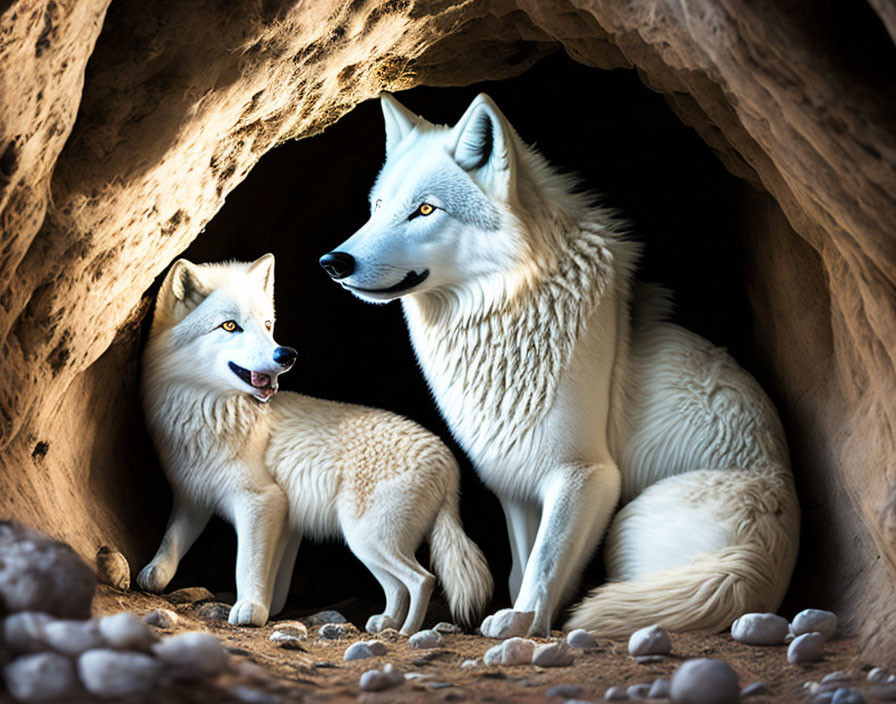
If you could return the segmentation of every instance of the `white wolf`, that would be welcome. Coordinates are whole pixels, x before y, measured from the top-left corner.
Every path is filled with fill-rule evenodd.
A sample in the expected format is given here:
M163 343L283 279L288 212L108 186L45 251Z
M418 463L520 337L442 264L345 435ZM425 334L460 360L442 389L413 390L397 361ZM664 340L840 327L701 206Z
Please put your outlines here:
M536 612L531 632L545 634L603 535L609 580L578 605L567 625L619 636L655 622L672 629L723 629L744 612L776 610L787 588L797 552L799 514L784 435L775 410L758 384L723 351L683 328L663 321L663 295L647 295L632 284L638 246L625 240L611 212L591 206L569 177L558 175L535 150L523 143L492 100L479 94L454 128L430 124L385 94L381 98L386 130L386 161L370 195L371 218L356 234L320 261L325 270L356 296L377 303L401 296L412 343L439 408L485 483L497 494L505 512L513 563L509 583L515 611ZM620 497L624 505L609 523Z
M196 265L181 259L172 266L159 292L143 363L142 394L146 419L174 493L174 508L162 543L152 562L137 576L140 587L154 592L166 588L182 557L216 511L235 525L238 541L236 571L238 599L230 614L230 623L261 625L284 606L301 536L341 537L381 583L386 595L386 611L370 618L366 627L373 632L392 626L410 634L420 628L435 580L414 558L423 537L429 537L434 566L443 581L453 616L466 621L478 613L490 597L492 582L483 555L464 533L458 517L459 470L452 454L438 438L409 420L385 411L277 391L277 376L294 364L297 353L274 342L273 255L266 255L255 262Z

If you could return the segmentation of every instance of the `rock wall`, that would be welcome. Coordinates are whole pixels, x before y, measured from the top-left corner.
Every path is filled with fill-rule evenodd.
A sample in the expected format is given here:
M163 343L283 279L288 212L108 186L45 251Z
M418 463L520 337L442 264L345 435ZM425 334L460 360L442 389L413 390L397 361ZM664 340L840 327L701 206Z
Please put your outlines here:
M134 331L146 306L142 296L157 275L200 231L261 156L281 141L314 135L381 89L398 90L416 85L458 85L519 74L544 55L563 47L575 60L599 68L632 67L715 150L728 169L770 195L757 206L748 277L757 320L757 347L796 426L794 446L813 462L809 510L830 512L832 540L826 593L866 638L866 647L896 662L896 483L894 348L896 344L896 256L892 228L896 218L896 146L893 133L893 14L888 3L821 3L806 7L740 0L649 0L645 2L502 0L304 3L270 0L210 3L63 0L23 0L0 5L0 228L0 335L6 372L0 380L0 515L8 514L69 540L85 557L109 542L135 557L148 550L132 528L159 520L142 499L140 469L145 466L134 403ZM796 280L789 274L796 264L815 273Z

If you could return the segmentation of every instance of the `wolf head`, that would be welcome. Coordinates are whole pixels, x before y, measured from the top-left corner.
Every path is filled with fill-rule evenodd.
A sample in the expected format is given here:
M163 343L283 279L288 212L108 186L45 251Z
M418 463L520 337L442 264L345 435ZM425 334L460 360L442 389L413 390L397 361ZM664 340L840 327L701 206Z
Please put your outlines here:
M360 298L375 302L447 287L461 287L473 280L485 282L532 265L533 249L539 247L528 221L538 201L546 201L532 187L536 181L570 199L570 180L552 173L538 154L524 144L490 97L480 93L454 127L436 126L410 112L388 94L381 95L386 133L386 160L370 194L370 218L364 226L338 248L320 258L321 265L333 279Z
M184 259L176 261L165 278L157 297L150 337L144 357L144 363L156 380L185 385L215 393L246 393L265 403L277 390L277 377L292 366L297 356L295 349L280 346L273 340L274 310L273 297L274 255L267 254L252 263L194 264Z

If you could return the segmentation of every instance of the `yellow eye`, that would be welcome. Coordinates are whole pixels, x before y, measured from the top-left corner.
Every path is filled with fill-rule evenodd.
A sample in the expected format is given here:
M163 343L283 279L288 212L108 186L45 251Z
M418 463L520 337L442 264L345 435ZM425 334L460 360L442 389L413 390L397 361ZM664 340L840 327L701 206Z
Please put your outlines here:
M234 332L240 329L238 324L234 320L230 320L221 324L221 328L228 332Z
M265 321L264 325L267 331L271 331L272 327L272 322L270 321Z
M421 215L426 216L432 213L435 208L431 204L427 203L423 203L419 206L418 211Z

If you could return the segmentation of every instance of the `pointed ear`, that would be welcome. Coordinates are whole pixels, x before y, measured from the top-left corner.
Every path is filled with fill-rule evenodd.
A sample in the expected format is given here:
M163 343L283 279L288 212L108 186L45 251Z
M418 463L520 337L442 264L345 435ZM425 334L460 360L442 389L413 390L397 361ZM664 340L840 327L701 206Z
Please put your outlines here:
M273 253L267 253L255 261L251 264L248 271L251 276L260 282L269 298L273 301L274 291L274 267L275 259Z
M199 305L211 291L211 286L206 282L204 273L200 267L185 259L179 259L172 266L162 285L159 297L160 301L172 308L178 301L191 309Z
M425 121L413 113L396 100L391 94L384 92L379 95L385 123L386 143L386 151L387 155L416 127Z
M495 103L486 94L478 94L460 120L451 131L450 152L460 167L469 172L475 172L481 185L495 194L505 198L515 190L516 160L515 134L512 127Z

